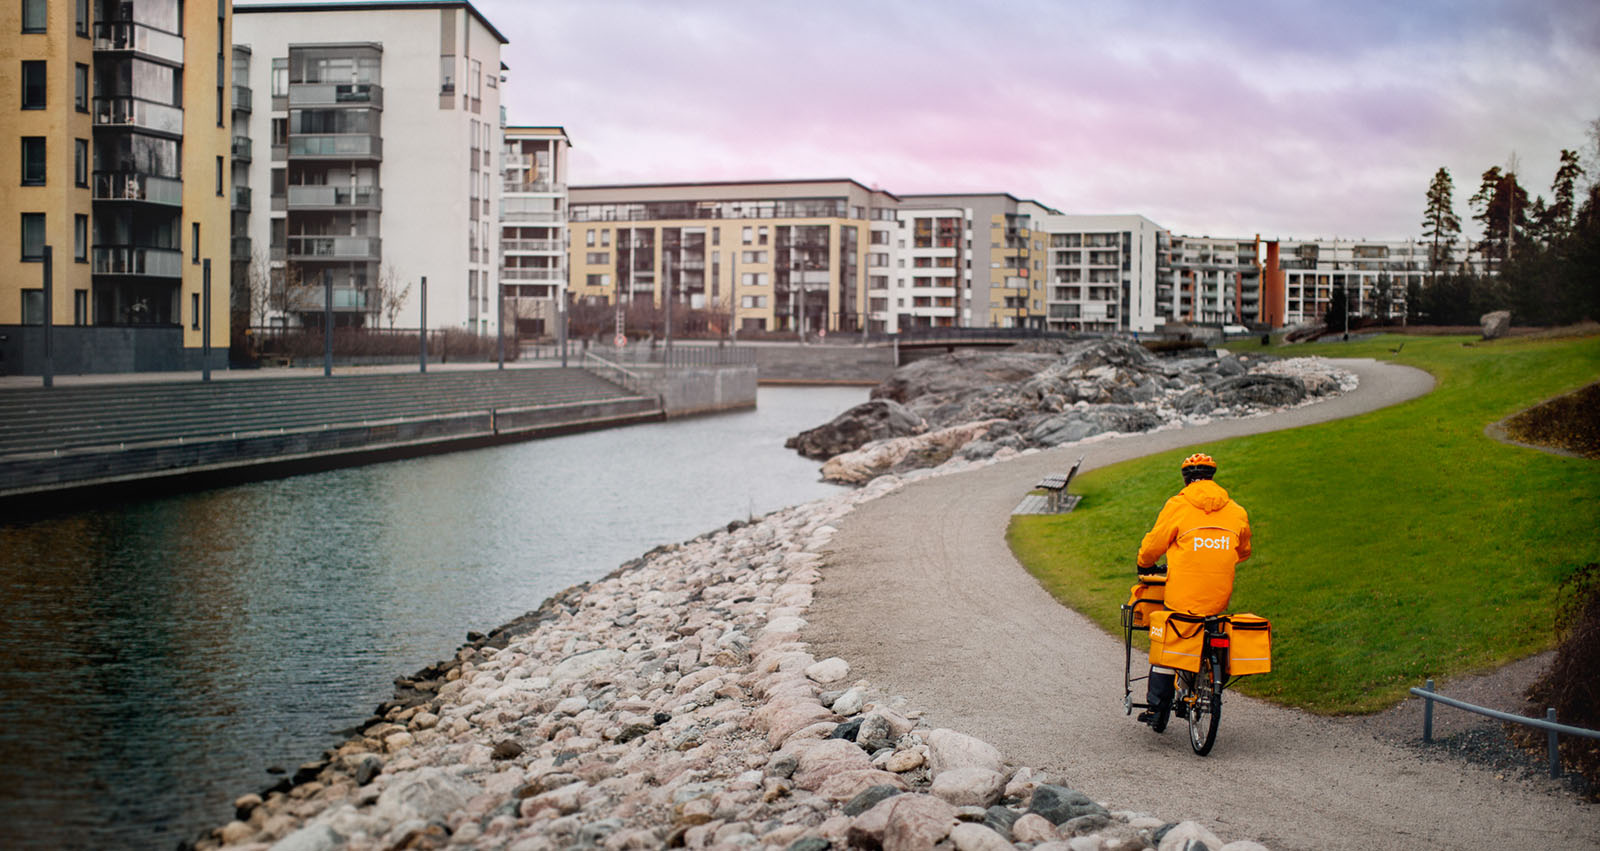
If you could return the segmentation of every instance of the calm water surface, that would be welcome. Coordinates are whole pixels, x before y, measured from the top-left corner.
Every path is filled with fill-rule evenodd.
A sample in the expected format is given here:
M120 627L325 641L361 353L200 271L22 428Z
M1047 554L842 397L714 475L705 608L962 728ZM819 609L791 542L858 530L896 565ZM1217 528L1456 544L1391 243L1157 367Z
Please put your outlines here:
M169 848L231 818L231 799L276 781L264 769L312 760L392 694L392 680L453 654L469 629L484 632L538 606L549 594L604 574L657 544L685 540L729 522L837 492L817 479L817 464L782 448L783 438L824 421L867 397L863 388L762 388L756 410L568 436L488 449L309 475L30 521L0 520L0 766L0 846L46 848Z

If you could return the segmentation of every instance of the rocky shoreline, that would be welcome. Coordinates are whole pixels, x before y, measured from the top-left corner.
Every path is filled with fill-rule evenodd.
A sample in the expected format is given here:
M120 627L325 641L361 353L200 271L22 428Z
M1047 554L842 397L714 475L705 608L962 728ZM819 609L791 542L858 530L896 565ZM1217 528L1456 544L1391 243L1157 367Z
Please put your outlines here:
M1253 850L1263 846L1245 840L1225 844L1198 822L1125 811L1072 790L1071 781L1008 762L993 746L957 731L929 728L916 708L850 678L847 660L812 658L804 636L806 613L835 524L859 504L896 490L913 479L963 470L973 463L957 461L935 471L880 477L868 486L652 551L596 582L567 589L521 619L467 643L454 658L397 681L397 694L355 736L265 794L236 800L237 818L197 841L194 848L282 849L508 848L523 851L564 848L635 849L669 847L819 851L826 848L1086 851L1148 848Z
M841 418L858 454L908 439L923 440L888 463L867 464L863 487L648 552L596 582L576 585L488 635L471 634L453 658L396 681L396 692L350 739L265 792L236 800L236 819L201 836L191 847L286 851L459 848L528 850L673 848L909 851L913 849L1095 851L1132 849L1250 851L1264 847L1245 838L1225 844L1199 822L1121 810L1072 789L1070 777L1050 777L971 735L926 724L919 709L850 677L849 660L811 656L804 619L836 524L857 506L922 477L960 472L1069 440L1018 435L1056 435L1087 443L1120 430L1166 429L1224 414L1243 415L1302 404L1353 388L1354 378L1324 362L1272 361L1247 364L1218 355L1165 365L1113 341L1059 353L1012 353L1000 368L1006 388L953 386L911 394L920 413L885 408L870 415L916 435L870 439L873 423ZM885 395L906 395L907 376L897 373ZM1067 422L1105 424L1082 433ZM971 373L995 377L993 362Z

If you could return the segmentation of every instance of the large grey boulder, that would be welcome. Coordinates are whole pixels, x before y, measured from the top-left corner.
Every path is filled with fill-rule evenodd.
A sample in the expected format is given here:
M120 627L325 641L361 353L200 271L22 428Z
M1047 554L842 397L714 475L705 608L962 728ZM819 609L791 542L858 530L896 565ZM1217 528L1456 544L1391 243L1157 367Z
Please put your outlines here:
M823 460L838 454L855 450L875 440L920 434L927 431L927 424L922 418L896 401L880 398L852 407L828 423L802 432L788 439L784 446L797 450L806 457Z
M873 389L870 395L874 399L889 399L903 403L930 394L952 396L1022 380L1057 362L1058 358L1050 355L1006 352L998 353L986 352L959 351L939 357L920 360L900 368L888 379Z
M1509 311L1502 310L1486 313L1479 318L1482 330L1482 339L1487 340L1497 339L1504 336L1509 331L1511 316Z
M1304 383L1297 377L1267 374L1247 374L1217 381L1208 387L1219 405L1231 407L1245 406L1266 407L1278 407L1297 404L1307 396Z

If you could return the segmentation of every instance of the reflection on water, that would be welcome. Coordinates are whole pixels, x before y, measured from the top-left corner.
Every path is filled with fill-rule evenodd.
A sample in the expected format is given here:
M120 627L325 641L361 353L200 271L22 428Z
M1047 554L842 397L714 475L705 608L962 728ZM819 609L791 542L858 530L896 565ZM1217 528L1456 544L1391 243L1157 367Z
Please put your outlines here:
M729 522L836 492L817 480L816 464L782 448L784 437L822 422L866 397L860 388L762 388L758 410L611 430L266 482L26 522L0 523L0 749L0 823L8 828L3 844L42 848L170 847L230 818L233 797L269 785L268 766L293 767L316 756L391 694L392 679L452 654L469 629L488 632L571 584L595 579L657 544L686 539Z

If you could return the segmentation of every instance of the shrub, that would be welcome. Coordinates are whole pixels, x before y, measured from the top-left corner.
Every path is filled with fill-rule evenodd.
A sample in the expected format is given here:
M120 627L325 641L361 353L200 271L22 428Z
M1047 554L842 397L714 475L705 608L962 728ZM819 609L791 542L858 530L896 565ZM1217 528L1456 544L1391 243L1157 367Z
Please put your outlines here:
M1558 643L1551 666L1527 691L1530 717L1543 717L1545 707L1554 707L1561 724L1600 730L1600 656L1600 564L1589 563L1568 576L1559 586L1554 609L1554 624ZM1566 735L1559 741L1564 766L1582 775L1589 782L1592 797L1600 797L1600 740ZM1522 747L1541 750L1546 746L1546 731L1515 724L1511 736Z

